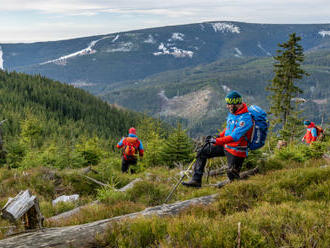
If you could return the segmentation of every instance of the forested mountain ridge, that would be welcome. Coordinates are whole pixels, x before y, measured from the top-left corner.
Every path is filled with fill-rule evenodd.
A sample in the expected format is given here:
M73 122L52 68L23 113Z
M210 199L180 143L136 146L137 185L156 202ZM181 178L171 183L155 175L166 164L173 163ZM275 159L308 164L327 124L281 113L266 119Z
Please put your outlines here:
M8 71L14 70L34 74L40 74L84 89L96 95L100 95L106 101L137 111L163 118L170 122L180 120L185 123L193 136L202 135L216 131L224 120L226 113L222 99L228 90L235 89L245 95L247 103L260 105L267 110L268 106L266 87L273 75L273 61L272 56L276 56L277 45L287 39L289 34L294 32L302 38L301 43L306 55L305 67L311 76L304 79L300 86L304 91L303 97L307 100L304 109L304 117L313 119L317 122L328 121L325 111L329 106L329 93L328 80L329 74L330 24L283 25L275 24L256 24L236 22L207 22L194 24L163 27L60 41L31 43L32 44L1 44L1 66Z
M126 87L119 85L114 85L105 89L101 95L103 99L134 110L149 113L155 116L160 116L168 121L180 119L186 123L192 136L216 132L220 128L227 114L224 99L225 95L232 89L240 91L248 104L256 104L268 111L269 103L267 97L268 93L265 89L273 77L273 66L274 60L270 58L263 58L249 57L247 58L234 58L224 59L208 64L156 74L139 81L126 82ZM325 123L330 121L326 111L330 106L329 98L330 54L329 50L311 51L306 54L303 67L311 75L295 83L305 92L299 96L307 100L302 105L304 111L301 117L313 119L316 123Z
M209 63L225 58L268 57L275 55L277 44L287 39L288 35L293 32L302 37L302 44L306 51L322 50L330 47L330 24L293 25L289 24L256 24L236 22L207 22L194 24L173 26L139 30L67 40L26 44L0 44L2 53L2 67L10 71L14 70L34 74L40 74L64 82L79 85L93 85L100 92L104 86L128 80L137 80L156 73Z
M35 118L41 126L43 124L43 136L47 137L52 136L63 137L68 136L73 138L82 135L92 136L96 135L103 138L120 137L125 134L130 126L137 124L141 116L131 111L116 108L92 95L83 90L48 79L42 76L32 76L20 73L12 72L11 73L0 70L0 119L7 119L7 124L4 125L4 129L5 137L12 136L17 136L21 131L21 122L29 118Z

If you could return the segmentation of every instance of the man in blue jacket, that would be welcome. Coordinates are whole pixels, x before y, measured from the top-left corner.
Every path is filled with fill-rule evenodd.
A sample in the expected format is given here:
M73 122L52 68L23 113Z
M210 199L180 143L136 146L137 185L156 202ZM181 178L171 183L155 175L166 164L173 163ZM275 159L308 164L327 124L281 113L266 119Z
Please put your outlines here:
M183 182L182 184L189 187L201 187L203 172L208 158L223 156L227 157L228 170L227 175L230 180L239 179L239 173L245 158L248 154L248 141L251 137L253 124L252 118L248 111L247 106L242 100L241 95L236 91L231 91L226 97L225 99L229 113L227 117L227 124L225 129L215 138L211 136L207 137L207 142L209 142L209 146L207 146L197 153L193 176L191 180L187 182Z

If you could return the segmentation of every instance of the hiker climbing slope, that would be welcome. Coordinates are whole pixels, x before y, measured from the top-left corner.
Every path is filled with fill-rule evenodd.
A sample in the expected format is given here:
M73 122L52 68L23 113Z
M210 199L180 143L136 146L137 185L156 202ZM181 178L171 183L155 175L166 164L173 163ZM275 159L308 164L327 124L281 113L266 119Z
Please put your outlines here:
M140 158L142 158L144 153L144 151L142 143L138 138L136 134L136 129L133 127L129 129L129 133L127 137L121 139L119 143L117 144L117 148L123 148L122 157L122 172L128 172L130 165L136 165L137 163L137 154L139 154ZM134 173L134 170L131 169L131 173Z
M187 182L183 182L182 184L189 187L201 187L203 172L208 158L223 156L227 157L228 168L227 175L230 180L238 179L243 162L248 153L248 142L251 138L253 127L253 122L251 114L248 111L247 105L243 103L241 95L236 91L232 91L226 96L225 100L229 111L226 128L215 138L209 135L206 141L210 143L209 146L204 147L201 151L198 152L194 168L193 178Z

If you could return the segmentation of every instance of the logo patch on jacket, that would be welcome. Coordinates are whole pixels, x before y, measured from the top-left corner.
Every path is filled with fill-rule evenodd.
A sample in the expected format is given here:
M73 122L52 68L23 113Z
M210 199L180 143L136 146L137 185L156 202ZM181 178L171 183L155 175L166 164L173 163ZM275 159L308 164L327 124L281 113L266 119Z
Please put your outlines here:
M244 121L240 121L239 126L242 127L246 124L245 123Z

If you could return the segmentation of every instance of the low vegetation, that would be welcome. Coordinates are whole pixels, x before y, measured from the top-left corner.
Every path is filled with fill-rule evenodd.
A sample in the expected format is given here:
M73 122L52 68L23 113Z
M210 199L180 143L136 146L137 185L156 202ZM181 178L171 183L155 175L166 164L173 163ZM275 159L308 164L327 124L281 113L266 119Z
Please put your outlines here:
M103 235L98 237L98 247L132 247L134 242L138 243L137 247L151 247L160 245L164 247L232 247L237 245L237 223L241 222L241 247L274 247L283 246L296 247L307 246L326 247L326 243L329 239L328 226L328 218L330 183L329 159L308 151L323 148L323 154L329 153L330 145L329 141L322 144L316 143L312 146L287 147L277 151L271 155L264 153L268 147L251 155L245 166L245 169L259 165L262 173L244 181L237 181L221 189L206 186L199 189L179 187L171 202L218 193L218 200L209 206L196 206L186 210L177 217L139 219L115 224ZM50 227L81 224L140 211L148 207L162 204L179 174L179 168L170 169L166 166L149 167L136 174L121 174L120 169L120 159L116 159L103 161L92 169L100 173L89 172L89 176L108 184L111 187L103 187L81 176L81 169L67 169L36 167L26 170L0 168L1 190L1 205L5 204L8 197L13 196L22 189L29 188L39 197L42 214L46 217L45 226ZM57 195L78 193L81 197L79 201L74 203L63 203L53 206L50 201ZM80 211L68 218L52 221L46 219L79 206L84 206ZM136 178L143 178L134 187L125 192L119 192L115 190L124 186ZM213 168L222 166L223 160L214 158L210 164ZM2 235L8 232L10 223L2 221ZM221 177L204 179L205 185L221 180ZM92 204L97 199L99 204ZM293 153L297 156L286 156Z

